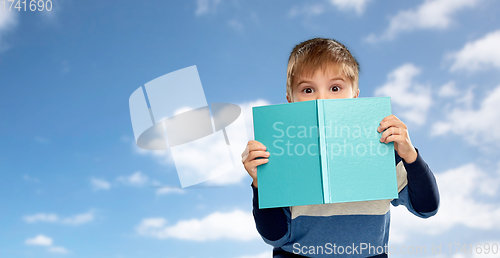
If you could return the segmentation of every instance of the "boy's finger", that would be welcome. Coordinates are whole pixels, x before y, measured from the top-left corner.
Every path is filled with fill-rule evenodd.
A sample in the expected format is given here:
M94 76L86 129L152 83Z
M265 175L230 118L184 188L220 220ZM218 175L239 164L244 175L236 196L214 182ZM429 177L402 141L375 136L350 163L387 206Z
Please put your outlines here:
M408 128L406 126L402 121L395 119L391 120L387 120L383 122L380 123L380 125L377 129L378 132L382 132L388 128L391 127L398 127L406 129Z
M391 135L403 135L404 133L403 129L399 127L391 127L386 130L385 130L381 136L380 141L382 142L386 141L384 140Z
M249 161L255 160L257 157L261 157L266 158L270 156L269 152L263 151L251 151L246 160Z
M401 141L400 140L403 138L399 135L391 135L385 139L384 143L388 143L393 142L397 143Z
M266 150L266 147L261 143L257 141L254 141L248 144L249 151L262 150Z
M392 115L386 116L386 117L382 119L381 123L389 120L398 119L396 116L391 114Z
M257 166L268 162L270 160L266 158L262 158L264 159L258 159L251 161L251 165L257 167Z
M389 120L382 121L380 122L379 129L385 129L391 126L395 126L396 124L400 124L397 122L401 120L393 119L387 119ZM384 130L379 130L382 131Z
M263 144L259 142L254 140L250 140L247 144L246 148L245 149L241 155L242 158L242 162L244 162L247 158L249 154L249 152L257 150L264 150L266 149L264 145Z

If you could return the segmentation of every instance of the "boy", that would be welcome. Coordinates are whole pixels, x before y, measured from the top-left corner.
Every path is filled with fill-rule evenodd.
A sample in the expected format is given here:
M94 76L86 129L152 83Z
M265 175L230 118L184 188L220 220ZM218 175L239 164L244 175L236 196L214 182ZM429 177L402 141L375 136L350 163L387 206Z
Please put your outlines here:
M259 209L258 200L257 166L269 162L270 154L262 143L254 140L249 141L242 155L242 161L248 173L253 179L253 213L257 229L264 241L273 246L273 257L322 257L326 256L343 257L387 257L390 216L390 203L395 206L402 204L412 213L423 218L428 218L437 212L439 204L439 196L435 179L431 171L410 140L406 125L393 114L381 120L378 132L383 132L380 141L385 143L394 142L399 198L392 200L383 200L298 206L278 208ZM286 98L289 103L293 102L320 99L355 98L359 96L358 80L359 64L343 44L331 39L316 38L297 44L290 55L287 72L287 87Z

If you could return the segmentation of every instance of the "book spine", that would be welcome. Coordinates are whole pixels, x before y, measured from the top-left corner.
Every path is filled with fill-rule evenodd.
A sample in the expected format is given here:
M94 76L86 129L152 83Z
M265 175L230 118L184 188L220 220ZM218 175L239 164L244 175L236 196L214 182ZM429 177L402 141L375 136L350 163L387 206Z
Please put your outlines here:
M321 168L321 174L323 190L323 203L331 203L329 184L330 180L329 181L328 158L327 147L326 145L324 125L325 120L324 111L324 104L323 100L317 100L317 112L318 130L319 144Z

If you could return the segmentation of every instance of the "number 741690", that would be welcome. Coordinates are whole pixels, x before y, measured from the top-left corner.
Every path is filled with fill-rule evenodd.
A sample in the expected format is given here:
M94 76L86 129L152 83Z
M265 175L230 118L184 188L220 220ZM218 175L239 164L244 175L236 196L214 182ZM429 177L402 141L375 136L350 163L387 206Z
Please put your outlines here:
M462 254L497 254L499 251L499 247L497 243L490 244L488 243L483 244L479 243L474 245L472 244L452 243L454 244L448 244L450 254L464 253Z
M3 0L0 2L4 11L51 11L53 6L52 1L50 0L22 0L24 1L18 0Z

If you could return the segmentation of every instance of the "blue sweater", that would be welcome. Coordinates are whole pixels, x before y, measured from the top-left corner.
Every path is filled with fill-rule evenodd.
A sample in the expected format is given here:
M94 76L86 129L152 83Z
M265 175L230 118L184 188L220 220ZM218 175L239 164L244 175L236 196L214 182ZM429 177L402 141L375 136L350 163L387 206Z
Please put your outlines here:
M436 214L439 204L439 195L436 182L432 172L417 150L417 159L412 163L407 163L396 153L396 167L398 182L399 198L392 200L383 200L328 204L297 206L278 208L259 209L258 200L258 189L252 186L253 192L253 214L258 232L265 242L273 246L273 257L365 257L386 257L390 220L390 204L395 206L403 205L412 213L421 218L427 218Z

